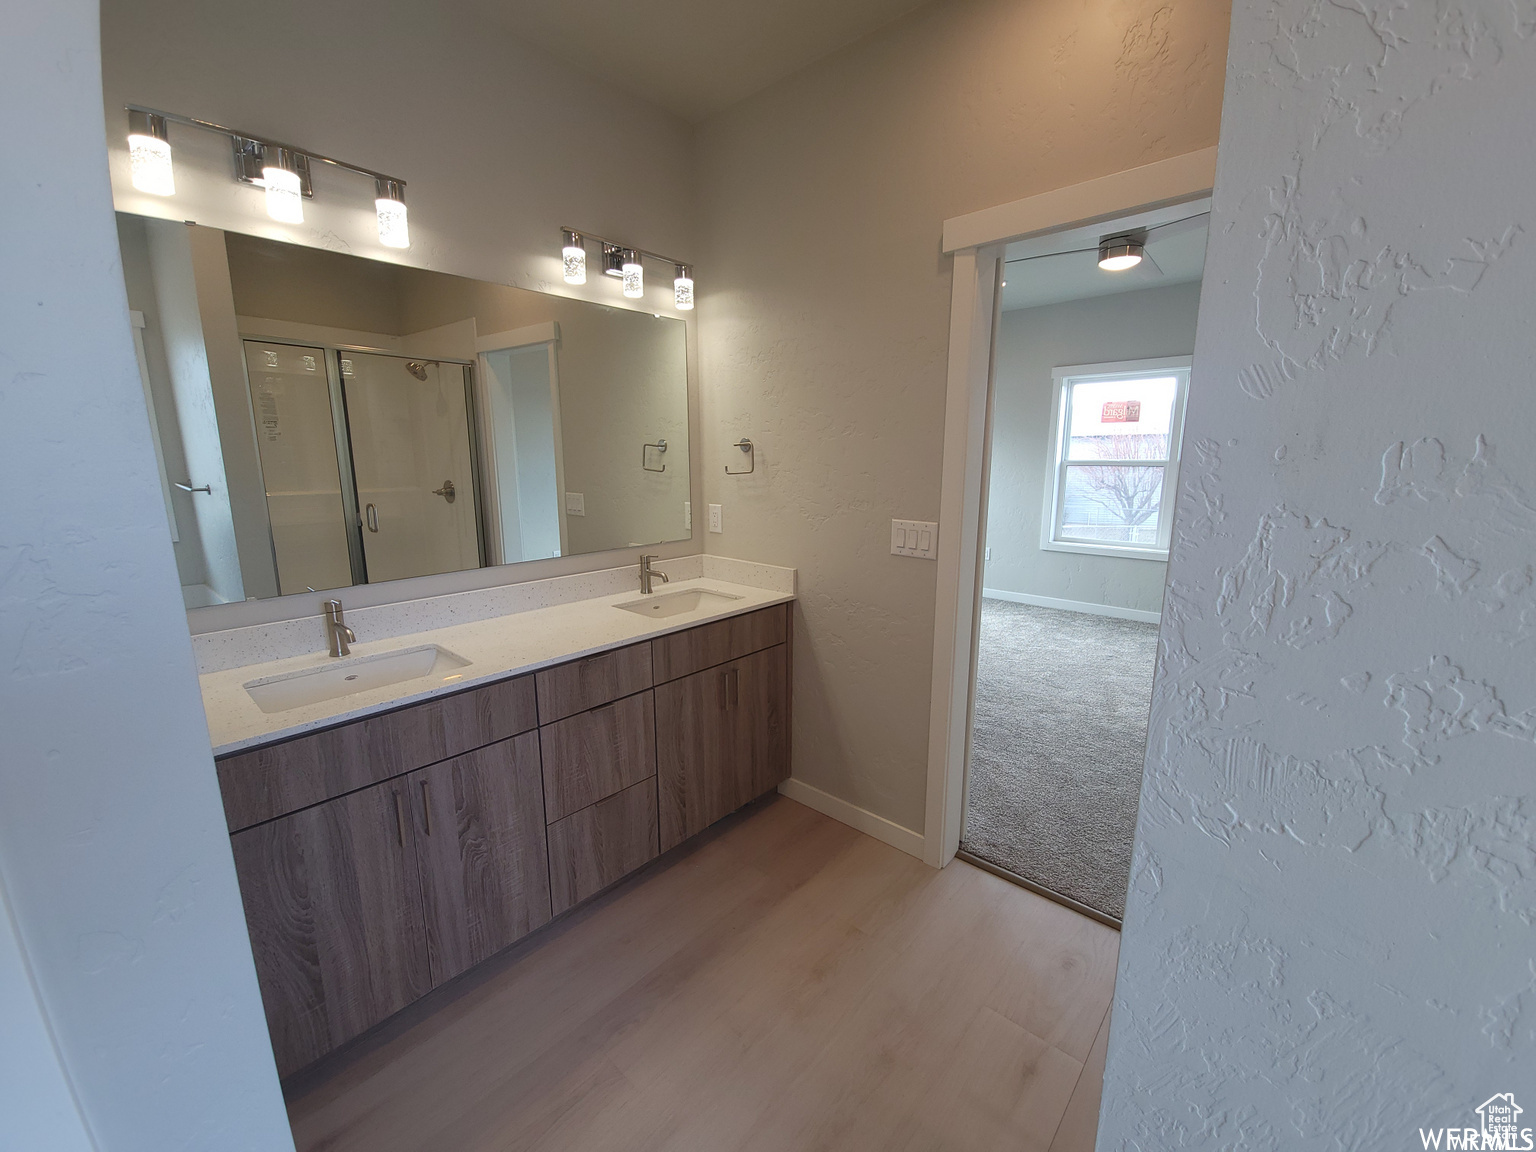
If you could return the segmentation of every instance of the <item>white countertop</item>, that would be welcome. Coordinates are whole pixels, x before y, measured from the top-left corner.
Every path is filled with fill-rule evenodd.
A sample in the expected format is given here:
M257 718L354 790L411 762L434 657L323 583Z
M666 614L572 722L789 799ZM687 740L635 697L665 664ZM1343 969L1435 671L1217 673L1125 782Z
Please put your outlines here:
M518 612L493 618L350 645L353 658L434 644L470 662L451 684L427 677L273 713L262 712L243 686L251 680L343 663L323 651L262 663L209 672L199 678L215 756L224 755L405 705L590 655L794 599L793 594L703 577L661 585L656 595L696 588L715 589L741 598L664 618L650 618L614 606L638 598L636 590Z

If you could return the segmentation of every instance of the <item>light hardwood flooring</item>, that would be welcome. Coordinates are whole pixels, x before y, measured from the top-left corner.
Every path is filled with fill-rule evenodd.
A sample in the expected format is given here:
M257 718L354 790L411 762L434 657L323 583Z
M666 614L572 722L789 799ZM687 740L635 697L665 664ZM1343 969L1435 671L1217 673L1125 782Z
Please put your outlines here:
M1075 1152L1093 1147L1118 941L1115 931L960 861L939 871L794 802L777 797L751 806L618 888L437 992L288 1084L290 1115L299 1152L508 1152L514 1150L748 1150L1009 1150Z

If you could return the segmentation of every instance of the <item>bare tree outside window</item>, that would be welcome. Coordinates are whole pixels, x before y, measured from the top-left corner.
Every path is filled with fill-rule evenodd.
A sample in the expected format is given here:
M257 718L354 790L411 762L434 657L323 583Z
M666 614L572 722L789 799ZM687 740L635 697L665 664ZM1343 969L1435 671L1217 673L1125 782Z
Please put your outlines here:
M1163 468L1155 466L1079 465L1072 468L1088 490L1085 494L1108 511L1115 523L1134 528L1156 517L1160 507L1163 482ZM1161 463L1165 457L1166 436L1125 434L1091 438L1099 458L1119 460L1153 460Z

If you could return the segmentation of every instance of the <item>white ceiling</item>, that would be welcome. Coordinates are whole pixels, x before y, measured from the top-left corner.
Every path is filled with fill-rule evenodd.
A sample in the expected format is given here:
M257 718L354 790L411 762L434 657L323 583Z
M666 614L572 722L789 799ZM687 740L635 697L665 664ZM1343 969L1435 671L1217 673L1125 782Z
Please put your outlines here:
M1141 225L1149 228L1143 262L1122 272L1107 272L1097 267L1097 244L1100 237L1128 229L1128 221L1110 221L1043 238L1015 243L1007 248L1001 309L1009 311L1129 291L1198 281L1202 277L1208 227L1208 214L1181 220L1177 217L1207 210L1208 204L1184 205L1176 212L1163 211L1160 215L1171 220L1165 224L1152 217Z
M532 42L567 63L696 123L919 7L925 0L670 0L640 4L632 0L466 0L475 9L518 37Z

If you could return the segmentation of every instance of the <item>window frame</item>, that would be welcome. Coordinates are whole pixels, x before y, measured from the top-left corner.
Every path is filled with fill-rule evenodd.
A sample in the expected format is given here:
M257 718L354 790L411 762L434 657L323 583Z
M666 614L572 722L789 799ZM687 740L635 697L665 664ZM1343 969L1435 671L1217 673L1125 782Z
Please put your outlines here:
M1049 551L1111 556L1165 562L1169 559L1174 505L1177 490L1184 419L1192 357L1182 356L1056 367L1053 371L1052 421L1044 506L1041 524L1041 549ZM1066 455L1070 429L1070 396L1075 384L1152 376L1174 376L1176 384L1169 434L1169 455L1166 463L1127 462L1135 466L1164 468L1163 495L1159 506L1156 544L1144 545L1085 541L1061 537L1061 519L1064 507L1066 470L1070 465ZM1102 465L1123 462L1094 461Z

